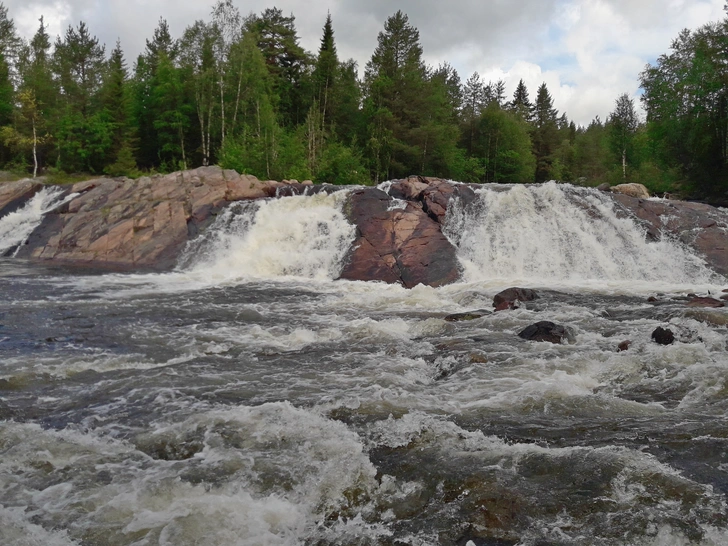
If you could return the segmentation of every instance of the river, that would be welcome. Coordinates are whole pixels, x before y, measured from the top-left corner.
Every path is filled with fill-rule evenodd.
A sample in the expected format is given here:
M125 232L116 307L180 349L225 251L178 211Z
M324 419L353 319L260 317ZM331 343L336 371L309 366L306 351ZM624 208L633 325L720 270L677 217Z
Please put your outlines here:
M540 186L484 187L475 213L452 206L444 232L458 247L464 280L438 289L335 280L355 232L342 213L345 192L234 205L187 248L176 271L162 274L125 274L72 270L29 263L9 256L0 260L0 544L11 546L444 545L504 546L511 545L728 545L728 312L686 307L685 294L719 295L728 285L676 242L645 243L645 233L628 219L619 217L598 192L550 183ZM517 308L458 323L443 320L448 314L491 308L494 294L513 285L535 289L540 297ZM37 222L50 204L38 202L0 221L0 248L11 249L31 232L6 227ZM516 334L541 319L567 326L570 342L557 345L525 341ZM658 325L672 329L678 341L666 347L649 338ZM616 350L625 339L633 342L627 351Z

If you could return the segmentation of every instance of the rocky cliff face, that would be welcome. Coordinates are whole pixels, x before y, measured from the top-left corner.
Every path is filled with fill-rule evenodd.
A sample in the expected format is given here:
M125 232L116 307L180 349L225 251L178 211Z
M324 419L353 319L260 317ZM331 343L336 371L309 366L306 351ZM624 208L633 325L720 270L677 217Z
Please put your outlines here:
M17 253L19 257L62 264L130 270L165 270L173 267L187 241L206 227L220 210L235 201L299 194L337 191L344 188L283 182L265 181L215 167L205 167L194 170L135 180L121 179L97 179L74 185L67 191L77 195L48 215ZM456 199L466 206L478 198L474 190L478 185L458 184L434 178L411 177L390 183L386 192L376 188L358 188L350 193L346 207L348 218L357 228L357 236L341 274L342 279L383 281L411 287L421 284L439 286L459 280L460 274L455 246L441 233L449 205ZM702 255L713 269L728 276L728 211L700 204L675 201L656 201L609 192L622 214L644 224L647 238L676 237ZM18 208L41 188L41 184L28 180L0 185L0 217Z

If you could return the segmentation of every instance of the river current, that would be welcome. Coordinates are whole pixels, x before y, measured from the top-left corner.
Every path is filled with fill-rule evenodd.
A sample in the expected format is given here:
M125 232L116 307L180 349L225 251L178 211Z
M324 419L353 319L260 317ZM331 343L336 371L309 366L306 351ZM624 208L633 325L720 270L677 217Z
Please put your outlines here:
M341 213L346 192L233 205L187 248L176 271L163 274L116 274L43 267L10 257L0 259L0 544L9 546L448 545L584 545L713 546L728 544L728 311L687 308L685 294L719 295L728 285L676 242L646 243L644 230L612 210L612 202L597 192L549 183L538 187L483 188L474 210L451 206L445 232L458 247L464 280L438 289L335 280L356 232ZM20 245L51 205L46 194L11 218L0 218L0 249ZM517 308L458 323L444 320L448 314L491 308L494 294L513 285L535 289L541 297ZM542 319L567 326L571 342L558 345L525 341L517 333ZM657 345L649 338L656 326L670 327L678 339L670 346ZM616 350L625 339L633 342L627 351Z

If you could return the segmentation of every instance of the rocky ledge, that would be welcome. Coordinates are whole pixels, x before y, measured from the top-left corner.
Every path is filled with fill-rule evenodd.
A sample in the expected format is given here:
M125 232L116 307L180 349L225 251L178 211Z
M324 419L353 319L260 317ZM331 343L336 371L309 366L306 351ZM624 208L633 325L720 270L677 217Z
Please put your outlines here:
M204 167L193 170L135 180L120 178L90 180L68 188L65 203L47 215L18 251L17 256L34 261L122 270L167 270L174 266L187 241L206 228L218 212L233 202L298 194L337 191L343 187L312 185L308 183L266 181L215 167ZM455 247L443 234L442 229L449 205L457 199L464 208L477 199L476 185L454 183L440 179L415 176L389 183L386 191L376 188L357 188L350 192L345 208L348 218L357 228L356 237L341 273L342 279L383 281L411 287L421 284L438 287L459 280L460 273ZM648 241L668 236L677 238L698 252L715 271L728 276L728 211L697 203L648 199L610 192L620 213L644 225ZM26 180L0 185L0 217L18 208L42 188L41 184Z

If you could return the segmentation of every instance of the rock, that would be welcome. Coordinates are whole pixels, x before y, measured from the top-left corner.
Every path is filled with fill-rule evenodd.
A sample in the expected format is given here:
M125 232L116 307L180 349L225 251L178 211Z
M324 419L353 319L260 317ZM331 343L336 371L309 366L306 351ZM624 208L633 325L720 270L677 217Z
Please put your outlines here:
M0 217L15 211L19 208L35 195L44 186L39 182L31 179L25 179L16 181L4 183L0 184Z
M653 296L650 296L647 300L648 302L653 303L660 301L655 297Z
M275 193L272 183L260 182L254 177L215 167L203 167L193 170L134 180L122 178L93 180L74 185L73 189L82 194L45 217L40 225L30 236L27 244L19 249L18 256L42 261L51 260L58 263L128 270L135 269L165 270L174 266L189 237L211 222L215 213L232 201L265 197Z
M690 299L687 305L690 307L701 307L718 308L725 307L725 303L717 299L710 297L699 297L695 296Z
M650 197L649 191L647 189L644 185L637 183L629 183L625 184L621 184L611 187L610 191L614 193L624 194L625 195L636 198L646 199Z
M621 342L618 346L618 352L620 352L627 351L631 345L632 341L630 340L626 340Z
M714 311L707 309L691 309L686 311L684 316L698 321L720 327L728 326L728 313L721 311Z
M664 345L669 345L673 343L675 339L674 335L672 331L668 329L664 329L661 327L657 327L653 332L651 336L652 340L659 344Z
M516 302L521 302L532 301L539 298L537 292L533 290L524 288L513 287L502 291L494 296L493 305L496 311L518 308Z
M480 353L474 352L472 352L468 354L469 363L474 364L484 364L488 363L488 360L486 356Z
M340 275L341 279L356 280L381 280L389 283L398 282L409 288L422 284L435 287L451 283L459 279L460 275L455 248L442 233L439 225L417 206L408 202L404 209L390 209L391 197L379 189L366 188L354 192L350 195L346 210L349 220L357 226L358 237Z
M459 199L462 203L463 207L466 207L478 198L474 191L470 186L463 184L453 184L447 181L434 179L427 188L422 193L421 197L423 209L429 216L439 224L443 226L449 204L452 199Z
M608 192L611 190L611 185L608 183L603 183L596 187L597 191Z
M468 321L477 319L487 315L491 314L491 311L482 309L480 310L473 311L462 313L457 313L448 315L443 319L446 321L451 322Z
M569 337L568 333L565 327L549 321L541 321L527 327L518 334L518 336L529 341L548 342L556 344L560 344Z
M681 241L705 259L707 265L717 273L728 276L728 210L700 203L673 201L638 199L622 194L610 194L618 206L618 214L632 218L644 227L646 234L653 239L660 239L663 234Z

